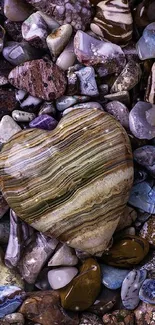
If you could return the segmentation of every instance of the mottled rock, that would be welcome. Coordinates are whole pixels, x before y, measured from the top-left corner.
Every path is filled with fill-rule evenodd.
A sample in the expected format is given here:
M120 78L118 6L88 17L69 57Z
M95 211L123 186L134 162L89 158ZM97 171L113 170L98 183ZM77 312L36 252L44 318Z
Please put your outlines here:
M155 252L154 250L150 250L149 254L146 257L138 267L137 265L137 268L143 270L144 268L147 272L147 275L148 277L153 279L154 278L155 280Z
M155 58L155 22L154 22L150 24L144 29L142 37L141 37L137 43L137 48L138 54L140 59L143 60L154 58Z
M129 111L127 107L122 103L118 101L112 101L107 104L106 103L105 109L108 113L112 115L121 123L124 128L128 129L129 127Z
M5 30L6 30L8 35L10 36L13 41L17 42L21 42L23 40L21 28L22 24L22 22L14 22L7 19L4 24Z
M64 244L60 246L50 260L49 259L48 266L58 266L63 265L70 266L68 265L72 266L76 265L78 263L78 259L75 253L75 250L67 245L65 244Z
M131 310L135 309L138 305L140 300L139 295L139 291L142 284L146 278L147 274L146 270L132 270L132 271L128 273L128 274L123 281L121 291L121 296L122 302L125 308Z
M97 315L93 314L86 312L88 313L82 313L80 320L80 321L79 325L103 325L103 322L102 321Z
M126 206L124 213L120 218L120 220L116 229L116 231L119 231L127 227L128 226L129 226L136 220L137 216L137 212L132 207Z
M35 120L36 115L33 113L31 113L19 110L14 110L12 113L12 117L15 121L20 122L29 122L33 120L34 118Z
M66 87L66 80L64 72L57 66L53 64L50 60L46 59L42 59L38 60L34 60L29 62L25 62L25 63L15 68L11 71L9 75L9 79L10 83L14 85L15 87L29 92L32 96L36 97L41 98L48 101L56 99L64 94Z
M3 117L0 122L0 142L3 143L7 142L10 138L21 130L21 127L8 115L7 115Z
M3 50L3 54L4 58L14 66L19 65L27 61L35 59L39 57L40 57L40 55L37 51L36 49L31 46L26 42L20 42L22 43L10 41L6 43L4 48Z
M33 292L24 302L20 309L20 312L24 315L26 319L32 320L33 322L38 323L42 325L52 325L56 324L69 325L79 325L78 315L77 317L74 313L73 318L64 311L60 304L59 295L58 291L53 291L49 290L51 291L37 292Z
M64 49L68 43L72 34L72 27L70 24L66 24L59 27L59 28L55 30L50 34L48 36L46 40L48 48L49 48L51 55L54 59L58 57ZM64 68L63 70L65 70Z
M128 268L141 262L147 254L149 250L149 246L148 242L140 237L136 236L126 235L128 236L124 236L124 238L118 239L117 240L109 250L107 253L102 256L102 258L108 265L112 265L112 266Z
M155 104L155 62L152 66L151 72L149 76L145 95L145 100L150 103L153 104Z
M100 95L99 94L98 89L95 77L95 71L93 67L86 67L76 72L76 74L78 77L80 81L80 94L83 95L89 96L91 97Z
M73 66L76 60L76 56L74 52L74 43L73 39L71 39L65 48L59 56L56 61L56 63L61 69L65 71L65 70L69 69L69 67Z
M127 0L124 1L122 0L119 1L119 5L115 0L106 0L98 3L96 9L96 14L91 25L91 30L95 33L107 40L115 43L123 45L127 44L132 37L132 28L133 30L132 23L133 21L128 2ZM123 24L121 23L123 20Z
M31 45L37 48L47 48L46 40L48 33L48 27L46 23L42 17L39 13L34 13L31 15L23 22L21 30L22 30L22 35L24 40L26 41Z
M85 261L80 269L80 271L79 275L72 280L70 284L69 284L64 288L60 290L61 303L64 308L69 310L76 311L82 311L88 309L94 302L98 295L100 291L101 283L101 277L100 268L98 264L93 258L90 258Z
M125 55L121 48L117 45L109 42L101 41L81 31L77 31L77 32L74 39L74 50L78 60L87 66L93 65L97 65L98 64L102 70L102 76L105 76L109 74L115 73L119 73L124 67L126 62Z
M101 266L102 278L102 282L106 287L110 289L115 290L121 287L123 281L126 276L129 272L129 270L126 270L117 268L103 264L99 265Z
M25 321L23 315L20 313L11 313L13 314L9 314L5 316L3 320L9 323L10 324L16 325L14 324L20 325L24 325Z
M105 314L103 317L103 324L112 325L135 325L134 319L134 315L133 312L126 310L116 310L109 314Z
M135 318L135 324L138 325L150 325L154 324L155 318L155 306L144 302L141 302L134 312Z
M24 1L20 0L4 0L4 13L5 15L9 20L18 22L19 21L24 21L30 14L32 10L31 6L28 6Z
M43 114L39 116L32 120L33 121L29 123L29 126L32 128L38 128L46 130L51 130L55 129L56 125L57 127L58 122L51 116L47 114Z
M18 287L9 285L10 286L0 286L0 318L3 318L5 315L10 314L16 310L22 303L25 297L25 293Z
M48 274L48 280L52 289L56 290L64 287L69 284L72 280L77 274L78 273L78 269L74 267L60 267L49 271Z
M149 172L152 176L155 176L155 147L150 145L146 145L148 146L143 146L139 148L137 148L134 152L134 158L137 163L145 167Z
M146 303L152 304L155 305L155 279L146 279L143 283L140 289L139 294L139 298Z

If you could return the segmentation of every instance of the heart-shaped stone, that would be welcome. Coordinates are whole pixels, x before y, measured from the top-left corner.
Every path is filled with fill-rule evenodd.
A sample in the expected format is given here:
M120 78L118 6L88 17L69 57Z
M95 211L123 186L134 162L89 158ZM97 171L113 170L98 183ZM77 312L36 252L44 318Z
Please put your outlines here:
M123 213L129 194L133 179L133 171L132 154L129 140L125 130L113 117L102 111L95 109L78 109L69 113L62 118L55 130L49 132L38 129L25 130L16 134L2 149L0 160L0 169L1 179L0 186L4 196L9 205L16 213L19 217L29 223L33 227L40 231L45 232L49 235L54 236L62 242L66 242L70 246L88 252L92 254L101 255L106 248L118 224L120 217Z

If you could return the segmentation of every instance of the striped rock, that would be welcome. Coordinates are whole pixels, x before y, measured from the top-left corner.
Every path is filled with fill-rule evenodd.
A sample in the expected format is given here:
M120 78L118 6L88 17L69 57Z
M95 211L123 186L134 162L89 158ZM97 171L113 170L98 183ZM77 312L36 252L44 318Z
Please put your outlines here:
M24 220L36 229L56 238L72 247L100 256L107 246L118 224L120 217L124 211L125 206L128 199L133 179L133 166L131 149L129 140L125 130L113 117L100 110L93 109L89 110L82 109L78 109L65 115L54 130L50 132L37 129L31 130L25 130L17 134L6 144L2 148L0 160L0 187L7 202L20 218Z
M133 22L132 17L129 6L127 0L105 0L98 3L97 6L96 14L93 21L91 25L91 30L95 33L103 37L107 40L115 43L120 45L124 45L128 43L128 42L132 37L132 33L133 29L132 22Z

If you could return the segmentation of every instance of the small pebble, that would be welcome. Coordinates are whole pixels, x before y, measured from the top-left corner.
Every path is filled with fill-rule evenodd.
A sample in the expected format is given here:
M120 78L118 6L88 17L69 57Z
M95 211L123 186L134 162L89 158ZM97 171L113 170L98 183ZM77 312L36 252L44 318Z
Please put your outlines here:
M48 27L46 23L42 17L39 13L34 13L28 17L23 23L21 28L22 32L23 39L29 43L31 45L37 48L47 48L46 40L48 33Z
M133 154L134 154L134 160L139 164L145 167L152 176L155 176L155 147L150 145L146 145L148 146L143 146L139 148L136 149Z
M140 289L139 294L139 298L143 301L147 303L155 305L155 279L146 279L143 283Z
M54 290L59 289L64 287L71 282L73 278L77 275L78 271L77 268L73 267L60 267L49 271L48 274L48 280L50 284L50 285Z
M118 101L128 106L130 102L130 98L129 93L128 91L123 91L119 92L110 94L107 94L103 97L106 99L112 101Z
M128 129L129 127L129 111L127 107L122 103L118 101L112 101L107 104L106 103L105 109L108 113L112 115L121 123L124 128Z
M38 113L38 117L39 115L43 115L45 114L50 115L54 117L56 114L56 109L53 103L54 102L45 102L47 101L43 102L43 104L42 104Z
M65 244L64 244L60 246L50 260L49 259L48 266L62 266L60 265L72 266L76 265L78 263L78 259L75 253L75 250L67 245Z
M83 95L89 96L91 97L100 95L99 94L97 84L95 78L95 71L93 67L86 67L76 72L76 74L78 77L80 81L80 94Z
M145 96L145 100L150 103L153 104L155 104L155 62L152 66L151 72L148 79L146 91Z
M81 103L86 102L90 99L89 98L88 96L63 96L58 99L57 98L56 105L57 110L62 111L63 111L67 108L71 106L76 104L77 103Z
M130 204L135 207L143 210L146 212L153 214L155 214L155 188L150 185L147 181L144 181L140 183L134 185L130 193L129 202L128 200L129 204Z
M116 310L111 313L105 314L103 317L103 324L108 325L135 325L134 316L133 312L123 309L119 309L121 310Z
M112 290L115 290L121 287L123 281L126 276L129 272L129 270L126 270L120 269L110 266L103 264L101 264L102 278L102 283L108 288Z
M0 122L0 142L3 143L7 142L10 138L21 130L21 127L8 115L7 115L3 117Z
M155 246L155 216L153 216L149 218L144 224L141 230L140 231L140 235L141 237L146 239L154 248Z
M31 121L36 118L35 114L22 111L18 110L14 110L12 113L12 117L15 121L20 122L27 122Z
M24 21L30 14L32 10L32 8L23 1L21 0L4 0L4 13L7 18L12 21L18 22L19 21Z
M24 325L25 321L23 316L22 314L17 312L18 313L15 313L9 314L4 317L4 320L10 324L16 324L17 322L17 325Z
M155 58L155 22L154 22L150 24L144 29L142 37L138 40L137 45L137 49L140 60L144 60L148 59Z
M37 110L39 105L42 103L42 100L36 97L34 97L30 95L26 92L22 90L16 90L16 99L19 103L20 107L25 110L32 111L32 112Z
M135 317L136 325L154 325L155 321L155 309L154 305L142 302L141 301L139 305L134 312Z
M82 313L79 325L103 325L103 322L102 321L97 315L93 314L86 312L88 313Z
M50 34L48 36L46 40L48 48L49 48L51 55L53 58L57 58L61 53L64 49L68 43L72 34L72 27L70 24L66 24L61 26L60 27Z
M46 130L52 130L57 126L58 122L51 116L46 114L41 114L43 115L40 115L34 119L29 123L29 126L32 128L38 128Z
M25 296L24 292L18 287L9 285L11 286L0 286L0 318L2 318L7 315L13 313L22 303L25 297Z
M68 43L64 50L62 52L58 57L56 61L56 63L62 70L66 71L70 66L74 65L74 64L76 60L76 56L74 52L74 42L72 38Z
M16 66L21 64L27 61L30 61L34 59L38 58L39 54L35 48L31 46L26 42L20 42L22 43L10 41L6 43L3 49L3 55L5 59L13 65Z

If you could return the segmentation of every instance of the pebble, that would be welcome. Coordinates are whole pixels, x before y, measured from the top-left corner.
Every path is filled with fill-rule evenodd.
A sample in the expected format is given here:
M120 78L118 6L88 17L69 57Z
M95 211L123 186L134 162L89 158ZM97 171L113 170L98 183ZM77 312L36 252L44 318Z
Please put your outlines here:
M67 90L66 94L70 96L75 95L77 95L80 91L80 81L77 75L76 76L76 71L71 71L70 67L67 72Z
M121 287L123 281L126 276L129 272L129 270L127 270L121 269L106 265L107 264L101 264L102 280L102 284L103 284L108 288L112 290L115 290Z
M134 316L133 312L132 312L128 310L122 309L124 310L116 310L111 313L105 314L103 317L103 324L108 325L135 325ZM138 323L137 325L139 325Z
M23 39L26 41L31 45L37 48L47 48L46 39L48 35L48 27L42 16L38 13L34 13L28 17L23 23L21 28L22 32Z
M3 55L5 59L13 65L16 66L28 61L38 58L40 55L34 47L30 46L27 42L23 42L19 43L20 42L8 41L10 42L6 42L5 46L3 49Z
M74 110L79 109L96 109L96 110L98 109L103 110L103 109L102 105L97 102L85 102L87 103L83 103L79 104L81 103L72 106L64 110L62 115L64 116L65 115Z
M119 76L118 76L111 89L111 93L115 93L123 91L128 91L130 90L137 85L141 78L142 74L142 72L140 66L137 62L131 61L129 61L121 72Z
M9 235L10 229L9 222L5 220L4 222L3 219L0 223L0 243L4 243L7 244L9 239Z
M147 272L148 278L155 278L155 252L154 250L150 250L149 254L146 257L140 264L141 265L137 266L137 268L143 270L144 268Z
M52 289L56 290L64 287L71 282L73 278L77 275L78 271L78 269L74 267L60 267L49 271L48 274L48 280Z
M134 61L132 62L139 62L138 51L137 53L136 42L135 44L132 40L129 44L124 47L123 46L123 51L128 62Z
M135 317L136 325L153 325L155 320L155 310L154 305L143 302L141 302L134 312Z
M49 237L46 236L41 233L36 233L36 237L35 238L29 245L25 247L23 254L18 264L18 268L20 273L22 277L26 282L31 284L35 283L35 282L40 271L47 261L51 256L55 249L58 243L57 239Z
M22 303L25 297L25 295L24 293L19 287L15 286L7 285L9 286L2 286L1 284L0 289L0 318L2 318L8 314L10 314L16 310Z
M89 96L91 97L100 95L99 94L98 89L95 77L95 71L93 67L86 67L76 72L76 74L78 77L80 81L80 94L83 95Z
M154 22L150 24L144 29L142 37L138 40L137 45L137 49L140 60L144 60L148 59L155 58L155 36L154 38L155 30L155 22Z
M154 0L148 0L150 1L144 0L143 1L139 3L136 7L136 9L134 13L135 23L136 21L136 26L140 27L144 27L146 26L150 23L154 21L155 21L155 13L154 15L155 9L155 5Z
M49 131L55 129L56 125L57 127L58 122L51 116L47 114L43 114L39 116L32 120L29 124L30 127L33 128L37 128L47 130Z
M97 64L101 64L100 65L102 69L102 76L105 76L109 74L115 73L119 73L124 67L126 63L125 55L120 46L117 45L109 42L101 41L91 36L90 36L86 33L81 31L77 31L77 32L74 39L74 51L77 57L78 61L86 65L87 66L92 66Z
M93 304L97 297L100 291L101 285L101 275L100 268L98 264L93 258L90 258L85 261L80 269L80 271L79 275L72 280L66 287L60 290L61 303L63 307L63 308L74 311L81 311L85 310L91 306Z
M140 101L136 103L136 104L132 109L130 112L129 117L129 123L130 129L134 136L138 138L139 139L147 139L149 140L155 137L155 125L151 125L152 123L149 118L151 112L150 111L151 107L152 109L152 105L149 103ZM148 122L148 118L151 123L151 124Z
M39 274L35 283L35 286L40 290L44 291L48 290L52 290L48 280L48 273L51 269L50 267L46 267L42 269Z
M3 196L1 192L0 193L0 219L4 216L7 211L8 211L9 207Z
M22 24L22 22L15 22L11 21L8 19L7 19L4 24L5 29L7 33L12 39L13 41L18 42L22 42L23 39L22 34L21 28Z
M135 207L143 210L146 212L153 214L155 214L155 189L146 181L144 181L140 183L134 185L130 193L129 202L128 200L129 204L130 204Z
M50 115L54 117L56 114L56 109L53 102L50 102L44 101L41 106L38 113L38 116L43 115L45 114Z
M81 103L86 102L89 100L89 96L78 96L74 95L76 96L63 96L56 100L56 106L57 110L61 112L62 111L63 111L67 108L77 103Z
M57 58L62 52L68 43L72 34L72 32L73 30L71 25L69 24L65 24L59 27L59 28L55 30L50 34L48 36L46 40L48 48L49 48L52 58Z
M26 112L24 111L18 110L14 110L12 113L12 117L15 121L20 122L29 122L36 118L35 114Z
M139 164L145 167L152 176L155 176L155 147L151 145L147 145L136 149L133 154L134 156L134 160Z
M4 13L7 18L12 21L18 22L19 21L24 21L30 14L32 10L32 8L24 2L21 0L4 0Z
M103 255L102 258L106 264L118 267L129 268L140 263L148 253L149 249L149 245L148 242L140 237L136 236L126 235L128 236L124 236L124 238L119 238L113 245L106 254Z
M58 28L60 25L54 18L49 16L50 15L46 15L43 11L37 11L38 14L43 18L47 25L49 30L51 31Z
M127 205L124 211L124 212L120 218L118 225L116 229L116 231L119 231L129 226L133 223L134 223L137 218L137 213L135 209L131 207L128 206Z
M75 253L75 250L67 245L66 244L62 244L57 250L50 260L49 259L48 266L59 266L63 265L72 266L76 265L78 263L78 259Z
M103 322L102 321L97 315L89 313L82 313L79 325L103 325Z
M106 0L98 3L96 9L96 13L94 18L90 26L91 26L91 30L98 35L109 41L113 42L116 44L126 45L130 40L132 37L133 26L132 25L133 21L129 6L128 1L126 1L120 0L118 5L115 0ZM123 20L123 24L122 26L122 22Z
M152 304L155 305L155 279L146 279L143 283L140 289L139 294L139 298L146 303Z
M23 280L16 270L14 269L9 269L9 268L5 266L4 261L4 255L2 250L0 248L0 284L1 286L5 286L14 285L20 287L22 289L24 288L24 284Z
M69 69L69 67L73 66L76 60L76 56L74 52L74 42L72 38L68 43L67 45L62 52L58 57L56 61L56 63L62 70L67 71L65 70Z
M5 29L0 25L0 52L2 52L4 44L5 33Z
M153 104L155 104L155 62L152 66L151 72L148 79L146 91L145 96L145 100L150 103Z
M144 224L140 232L140 235L141 237L146 239L149 243L155 247L155 216L153 216L149 218Z
M139 297L139 291L142 284L146 278L147 274L146 270L134 270L130 271L123 281L121 291L121 297L123 305L126 309L133 310L138 306L140 300Z
M42 100L36 97L34 97L30 95L26 92L22 90L16 90L16 99L19 103L20 107L21 108L25 110L29 110L27 111L33 112L37 110L39 105L42 103Z
M4 321L8 322L10 324L16 325L14 324L20 325L24 325L25 321L23 315L20 313L16 312L16 313L9 314L4 317Z
M3 143L7 142L10 138L21 130L21 128L9 115L5 115L4 118L3 116L0 122L0 142Z
M109 94L104 95L104 98L110 101L118 101L128 106L130 102L130 98L129 93L128 91L122 91L120 92Z
M60 68L47 59L42 59L38 60L34 60L26 62L15 68L10 72L9 77L9 82L15 87L26 91L30 93L33 97L41 98L45 100L50 101L59 97L63 95L66 89L66 85L67 81L64 72Z
M45 0L38 1L34 0L27 0L27 2L31 4L37 9L44 12L46 14L53 18L61 24L70 23L73 27L75 30L80 29L85 30L89 25L91 21L92 12L90 3L86 0L78 0L78 3L71 0L64 2L64 0L59 0L59 2L55 1L56 0L51 0L50 3Z
M29 297L24 301L19 311L23 314L26 319L31 320L35 323L40 323L43 325L61 324L66 325L79 325L78 314L70 315L65 311L63 309L60 304L59 294L58 291L53 291L49 290L49 291L36 292L30 293Z
M118 101L112 101L105 105L105 111L106 111L110 114L114 116L121 124L124 128L128 129L129 127L129 111L127 107L122 103Z

